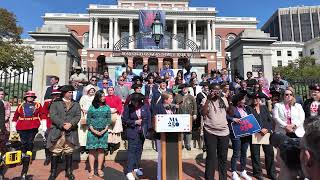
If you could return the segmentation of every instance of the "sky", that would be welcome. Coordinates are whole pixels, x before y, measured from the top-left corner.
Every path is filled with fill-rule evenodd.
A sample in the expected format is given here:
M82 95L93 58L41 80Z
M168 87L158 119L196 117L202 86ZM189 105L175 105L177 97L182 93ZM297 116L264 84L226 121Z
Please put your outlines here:
M22 37L25 38L29 37L27 32L34 31L37 27L41 27L43 23L42 16L46 13L86 13L89 4L104 4L108 5L112 4L116 4L116 0L0 0L0 7L5 8L16 14L18 22L24 29ZM276 10L277 8L286 7L320 5L320 0L190 0L189 6L198 7L215 7L218 12L217 16L255 17L259 20L258 28L261 27Z

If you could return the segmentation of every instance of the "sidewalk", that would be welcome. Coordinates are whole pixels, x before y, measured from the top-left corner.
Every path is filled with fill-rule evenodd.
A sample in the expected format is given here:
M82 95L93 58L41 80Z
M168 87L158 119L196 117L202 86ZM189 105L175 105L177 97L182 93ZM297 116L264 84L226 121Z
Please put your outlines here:
M203 160L183 160L183 180L204 180L204 167L205 165ZM108 161L108 164L106 168L104 168L105 176L104 180L126 180L123 170L126 166L126 161L120 161L116 162L114 161ZM34 180L47 180L50 172L50 166L43 166L43 160L34 160L30 166L29 175ZM143 169L144 175L140 179L156 180L156 161L152 160L143 160L141 164ZM74 173L77 180L86 180L88 176L88 171L89 167L86 161L74 161ZM18 166L13 168L9 168L5 175L6 179L12 180L18 180L21 170L22 166ZM64 180L64 172L62 168L64 168L64 163L59 164L59 175L57 180ZM251 175L252 169L250 159L248 159L248 163L247 168L248 174ZM228 179L231 179L231 173L232 172L228 171ZM92 180L100 180L102 179L96 176ZM230 158L228 158L228 169L230 166ZM218 179L218 175L216 171L215 179ZM262 158L261 163L264 164L264 160ZM262 172L266 175L265 171ZM278 167L277 169L278 173L279 171Z

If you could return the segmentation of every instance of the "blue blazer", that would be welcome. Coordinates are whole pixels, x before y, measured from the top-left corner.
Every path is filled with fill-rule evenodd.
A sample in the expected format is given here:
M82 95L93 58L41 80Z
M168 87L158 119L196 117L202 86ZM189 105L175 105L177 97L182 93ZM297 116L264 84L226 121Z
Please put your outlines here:
M139 126L135 124L135 121L138 120L138 117L134 109L128 105L126 107L125 105L124 111L122 117L123 124L126 126L127 138L130 139L134 139L138 137L139 133L141 133L141 131L139 131ZM144 135L145 138L148 130L152 128L151 121L151 116L150 109L148 105L143 105L141 108L142 125L141 123L142 132Z
M76 91L77 94L76 95L75 99L72 99L76 102L79 102L81 98L83 95L83 88L78 88Z

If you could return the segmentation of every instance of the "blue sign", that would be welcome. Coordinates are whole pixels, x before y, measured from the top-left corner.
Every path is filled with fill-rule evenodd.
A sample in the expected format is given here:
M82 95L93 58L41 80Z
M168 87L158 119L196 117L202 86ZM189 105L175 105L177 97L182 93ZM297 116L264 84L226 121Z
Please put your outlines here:
M261 128L258 122L254 116L254 115L251 114L247 116L240 119L240 123L238 123L232 122L231 125L233 133L236 138L248 136L256 133L261 131Z
M152 32L152 28L151 27L153 23L157 13L159 13L160 17L160 21L163 25L164 29L166 25L165 18L165 12L160 10L140 10L139 13L139 32ZM157 46L151 36L147 37L143 37L138 39L138 43L137 45L139 49L158 49L158 48L162 49L163 47L163 39L160 41L159 46L160 47Z

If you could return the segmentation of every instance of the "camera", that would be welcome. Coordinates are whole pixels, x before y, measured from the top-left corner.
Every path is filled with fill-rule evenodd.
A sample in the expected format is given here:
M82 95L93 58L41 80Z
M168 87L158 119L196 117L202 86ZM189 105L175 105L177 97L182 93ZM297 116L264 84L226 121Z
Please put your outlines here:
M298 138L291 138L281 133L276 132L272 134L270 138L270 144L275 147L279 149L280 149L280 157L285 164L290 170L297 171L297 172L301 170L300 159L300 139Z

